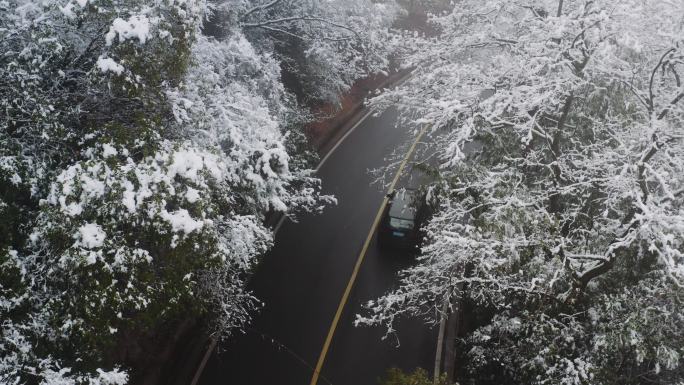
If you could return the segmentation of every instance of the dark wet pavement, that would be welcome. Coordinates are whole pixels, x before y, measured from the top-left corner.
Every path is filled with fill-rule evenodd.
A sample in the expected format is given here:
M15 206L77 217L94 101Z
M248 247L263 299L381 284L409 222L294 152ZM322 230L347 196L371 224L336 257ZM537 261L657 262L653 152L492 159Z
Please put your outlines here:
M245 334L237 335L220 347L221 352L211 357L200 380L200 385L308 385L336 310L357 259L385 193L367 171L388 164L391 153L410 139L408 130L395 127L396 112L388 111L378 117L370 117L360 124L332 154L319 171L325 193L336 195L339 204L328 208L320 215L302 216L297 223L286 221L278 232L273 250L264 257L252 280L251 289L264 305ZM397 333L382 341L385 328L353 327L354 314L362 312L362 304L385 293L397 284L396 272L410 265L412 258L404 252L380 249L376 237L371 244L333 338L318 384L347 385L374 385L389 367L411 370L419 366L430 370L433 365L437 328L429 328L418 320L409 319L398 322Z

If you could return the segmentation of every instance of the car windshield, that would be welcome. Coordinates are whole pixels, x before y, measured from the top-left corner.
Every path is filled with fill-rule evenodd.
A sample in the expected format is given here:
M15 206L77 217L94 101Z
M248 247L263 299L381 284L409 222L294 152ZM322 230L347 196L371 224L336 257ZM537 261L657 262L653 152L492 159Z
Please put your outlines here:
M413 229L414 224L413 220L401 219L390 217L390 222L389 224L391 228L399 230L409 229Z
M396 192L391 204L389 211L389 216L392 218L407 220L413 222L416 214L416 210L413 204L414 198L416 195L416 190L404 189Z

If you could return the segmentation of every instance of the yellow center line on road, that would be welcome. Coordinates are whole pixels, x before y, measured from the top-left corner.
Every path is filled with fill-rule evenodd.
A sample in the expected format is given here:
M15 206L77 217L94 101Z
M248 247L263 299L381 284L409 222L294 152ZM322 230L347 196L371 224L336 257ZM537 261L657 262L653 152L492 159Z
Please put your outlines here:
M379 209L375 217L374 221L366 238L351 275L341 299L326 338L320 354L311 380L310 385L317 385L318 381L324 362L342 313L348 301L348 299L369 246L380 222L383 213L389 201L389 197L385 196ZM388 192L394 190L403 171L421 139L428 129L428 125L425 125L421 130L412 144L401 163L389 187Z

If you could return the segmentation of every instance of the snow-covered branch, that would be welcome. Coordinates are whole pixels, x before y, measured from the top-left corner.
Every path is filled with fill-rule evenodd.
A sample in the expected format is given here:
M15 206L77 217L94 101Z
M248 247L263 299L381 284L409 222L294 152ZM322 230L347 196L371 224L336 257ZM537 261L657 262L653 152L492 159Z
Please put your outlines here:
M589 331L597 325L581 315L628 301L625 293L658 291L658 299L643 298L629 303L630 312L653 300L673 309L684 284L684 224L682 190L684 183L684 145L680 131L684 121L684 99L681 82L684 5L674 2L631 0L622 2L545 0L538 2L490 0L460 2L449 15L433 18L443 34L429 41L419 40L409 62L416 67L415 74L405 85L371 101L379 109L395 104L404 107L406 121L434 126L434 141L440 156L439 209L425 229L429 236L417 265L401 273L402 287L369 304L369 315L360 322L390 325L400 313L430 316L428 309L448 298L449 281L470 280L464 292L474 309L484 308L499 315L469 337L475 367L486 368L491 359L502 359L518 382L583 384L593 378L593 383L635 383L638 374L650 379L682 379L681 359L673 360L658 352L672 351L683 334L673 332L682 322L676 313L662 317L669 329L653 334L637 324L630 324L631 332L645 338L636 355L621 350L617 341L596 342ZM556 339L549 325L574 340L574 347ZM622 357L634 370L611 364L612 353ZM627 311L602 322L638 316ZM511 360L521 349L533 352ZM552 345L556 355L542 349ZM561 320L560 313L576 315ZM492 90L491 95L480 97L484 90ZM468 150L477 142L477 151Z

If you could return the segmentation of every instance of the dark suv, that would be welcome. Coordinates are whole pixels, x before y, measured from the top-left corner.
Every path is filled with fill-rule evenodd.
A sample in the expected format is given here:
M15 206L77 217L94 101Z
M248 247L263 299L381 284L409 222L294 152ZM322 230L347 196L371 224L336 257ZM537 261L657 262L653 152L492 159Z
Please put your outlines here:
M419 246L421 238L420 229L429 215L425 202L424 196L418 190L405 188L397 191L393 191L388 194L390 201L385 210L379 232L379 240L384 245L414 248Z

